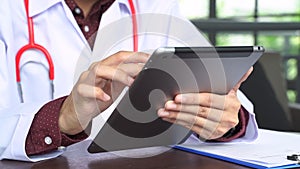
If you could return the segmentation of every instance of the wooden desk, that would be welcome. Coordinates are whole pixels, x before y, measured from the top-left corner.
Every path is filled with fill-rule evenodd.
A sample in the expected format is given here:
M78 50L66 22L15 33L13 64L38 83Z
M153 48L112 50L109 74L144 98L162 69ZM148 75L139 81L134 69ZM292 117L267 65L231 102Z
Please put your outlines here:
M0 161L0 169L200 169L244 169L249 168L242 166L206 157L178 150L172 149L167 151L167 147L157 148L136 150L131 153L135 154L138 157L140 153L144 158L135 158L121 157L112 153L104 153L90 154L85 150L89 142L83 142L70 147L69 147L67 151L61 156L57 158L40 162L33 163L5 160ZM154 152L159 155L154 155L153 151ZM160 154L156 152L165 152Z

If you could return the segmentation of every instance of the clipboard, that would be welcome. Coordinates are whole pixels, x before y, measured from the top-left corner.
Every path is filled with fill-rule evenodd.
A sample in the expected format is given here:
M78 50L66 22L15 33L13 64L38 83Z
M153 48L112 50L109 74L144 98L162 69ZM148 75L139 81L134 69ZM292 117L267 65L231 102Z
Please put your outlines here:
M117 105L113 112L88 148L88 152L93 153L158 146L175 145L182 143L193 133L188 129L179 125L170 123L163 120L157 116L157 110L163 106L167 100L173 99L175 95L180 93L201 92L208 92L224 94L231 90L249 69L260 57L264 51L263 46L228 46L224 47L165 47L157 49L151 56L146 64L124 96Z
M298 144L300 139L300 133L290 133L259 129L259 138L255 141L251 143L238 142L230 143L191 143L178 145L173 148L193 153L210 157L246 166L259 169L272 168L295 168L300 167L299 162L297 161L288 160L287 157L293 154L300 154L300 148Z

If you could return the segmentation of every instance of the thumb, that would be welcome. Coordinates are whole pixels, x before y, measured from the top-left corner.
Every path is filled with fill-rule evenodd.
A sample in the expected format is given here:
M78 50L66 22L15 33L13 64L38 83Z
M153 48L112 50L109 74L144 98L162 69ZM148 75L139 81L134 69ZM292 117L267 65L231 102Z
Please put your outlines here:
M238 83L233 87L233 90L236 92L240 87L243 82L249 77L253 70L253 66L251 66L251 68L246 72L248 73L245 73Z

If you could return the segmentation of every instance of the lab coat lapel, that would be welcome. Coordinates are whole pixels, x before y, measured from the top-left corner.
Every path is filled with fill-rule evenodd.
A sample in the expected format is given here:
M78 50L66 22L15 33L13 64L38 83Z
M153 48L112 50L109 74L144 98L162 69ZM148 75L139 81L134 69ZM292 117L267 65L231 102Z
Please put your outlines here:
M127 0L116 0L110 7L102 16L98 31L95 42L95 45L93 50L93 54L91 59L92 61L96 61L104 58L120 50L119 46L114 48L113 53L112 51L108 52L107 51L111 49L112 45L111 43L113 38L113 37L117 37L121 38L122 36L122 32L113 31L115 23L125 16L122 16L122 13L127 10L129 13L129 9L126 9L128 5Z
M52 7L60 2L63 7L67 17L72 24L74 28L77 32L86 46L89 47L88 43L82 32L79 27L72 13L72 12L66 4L64 0L29 0L29 16L32 17L41 13Z
M99 30L100 30L109 24L114 22L121 18L121 13L120 8L121 2L120 4L119 0L117 0L109 7L111 8L107 9L105 13L103 13L101 20L101 22L99 26Z
M90 47L85 37L77 23L76 20L73 15L72 12L65 2L63 0L62 4L66 13L67 18L69 19L73 26L76 30L79 35L84 43L85 43L85 47L86 45L90 51L91 51Z
M64 1L62 0L29 0L29 16L32 17L40 13L41 13L51 7L58 3Z

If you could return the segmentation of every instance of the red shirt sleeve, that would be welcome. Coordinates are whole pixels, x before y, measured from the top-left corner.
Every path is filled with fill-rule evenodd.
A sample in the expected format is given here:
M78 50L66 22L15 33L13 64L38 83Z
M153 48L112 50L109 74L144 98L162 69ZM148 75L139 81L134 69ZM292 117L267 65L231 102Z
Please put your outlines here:
M239 122L238 124L233 131L228 131L231 133L227 133L222 137L218 139L212 140L210 141L226 142L231 141L235 139L239 138L245 135L247 125L248 125L249 118L249 114L246 109L245 110L242 106L239 112Z
M69 136L65 134L60 132L58 121L60 110L63 103L67 96L54 100L44 105L38 112L35 116L33 120L32 124L26 139L25 150L28 155L33 155L45 153L52 151L56 149L61 146L67 146L78 142L83 140L89 136L84 132L84 131L78 134L73 136Z

